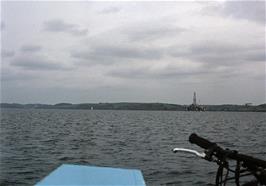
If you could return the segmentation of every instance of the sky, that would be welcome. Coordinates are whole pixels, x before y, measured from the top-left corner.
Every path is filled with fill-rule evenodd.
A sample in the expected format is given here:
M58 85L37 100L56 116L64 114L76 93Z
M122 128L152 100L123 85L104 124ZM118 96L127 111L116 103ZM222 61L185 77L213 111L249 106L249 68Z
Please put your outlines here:
M40 103L53 104L62 102L79 103L120 102L157 102L181 104L188 104L192 103L193 92L196 91L198 102L202 104L242 104L246 103L261 104L266 102L265 57L265 1L209 1L201 2L195 1L143 2L139 1L123 2L116 1L100 2L84 1L80 2L24 1L1 1L1 102L15 103Z

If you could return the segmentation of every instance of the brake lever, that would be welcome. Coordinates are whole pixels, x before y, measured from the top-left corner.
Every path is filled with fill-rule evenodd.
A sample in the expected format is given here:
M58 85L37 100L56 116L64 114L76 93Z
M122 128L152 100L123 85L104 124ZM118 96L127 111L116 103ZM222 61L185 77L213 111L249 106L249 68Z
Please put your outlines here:
M205 159L206 155L204 152L201 153L195 150L188 149L182 148L175 148L172 150L174 153L179 152L183 152L193 154L201 158Z

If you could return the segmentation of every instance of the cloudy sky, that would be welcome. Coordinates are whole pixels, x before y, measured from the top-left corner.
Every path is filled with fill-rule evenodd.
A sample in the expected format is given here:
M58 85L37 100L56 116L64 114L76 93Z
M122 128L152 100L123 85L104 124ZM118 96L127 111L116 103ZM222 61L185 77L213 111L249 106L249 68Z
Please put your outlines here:
M160 102L184 104L191 104L193 92L197 92L198 98L202 104L222 104L231 103L242 104L248 102L256 104L265 103L265 1L197 2L61 2L53 2L49 1L37 2L24 1L26 2L1 2L1 102L38 103L48 103L69 102L73 103L90 102Z

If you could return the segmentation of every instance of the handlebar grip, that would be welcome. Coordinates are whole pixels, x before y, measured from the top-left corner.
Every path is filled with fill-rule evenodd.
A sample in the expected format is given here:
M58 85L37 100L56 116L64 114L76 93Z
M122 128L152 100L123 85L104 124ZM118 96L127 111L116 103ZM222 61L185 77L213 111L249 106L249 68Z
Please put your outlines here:
M193 133L192 133L189 138L190 143L196 144L197 145L205 149L208 149L216 145L216 143L213 143L209 141L208 140L198 136L197 134Z

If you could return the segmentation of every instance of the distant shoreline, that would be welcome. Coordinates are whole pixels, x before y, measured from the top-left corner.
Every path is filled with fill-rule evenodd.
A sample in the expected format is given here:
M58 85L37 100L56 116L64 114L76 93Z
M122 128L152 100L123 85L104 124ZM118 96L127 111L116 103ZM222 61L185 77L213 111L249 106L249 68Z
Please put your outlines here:
M0 108L6 108L27 109L75 109L82 110L80 109L87 110L136 110L159 111L187 111L187 108L189 105L170 104L166 103L137 103L121 102L119 103L83 103L79 104L63 103L53 104L55 105L49 104L30 104L8 103L0 103ZM254 105L244 105L226 104L221 105L201 105L208 111L217 111L238 112L266 112L266 104Z

